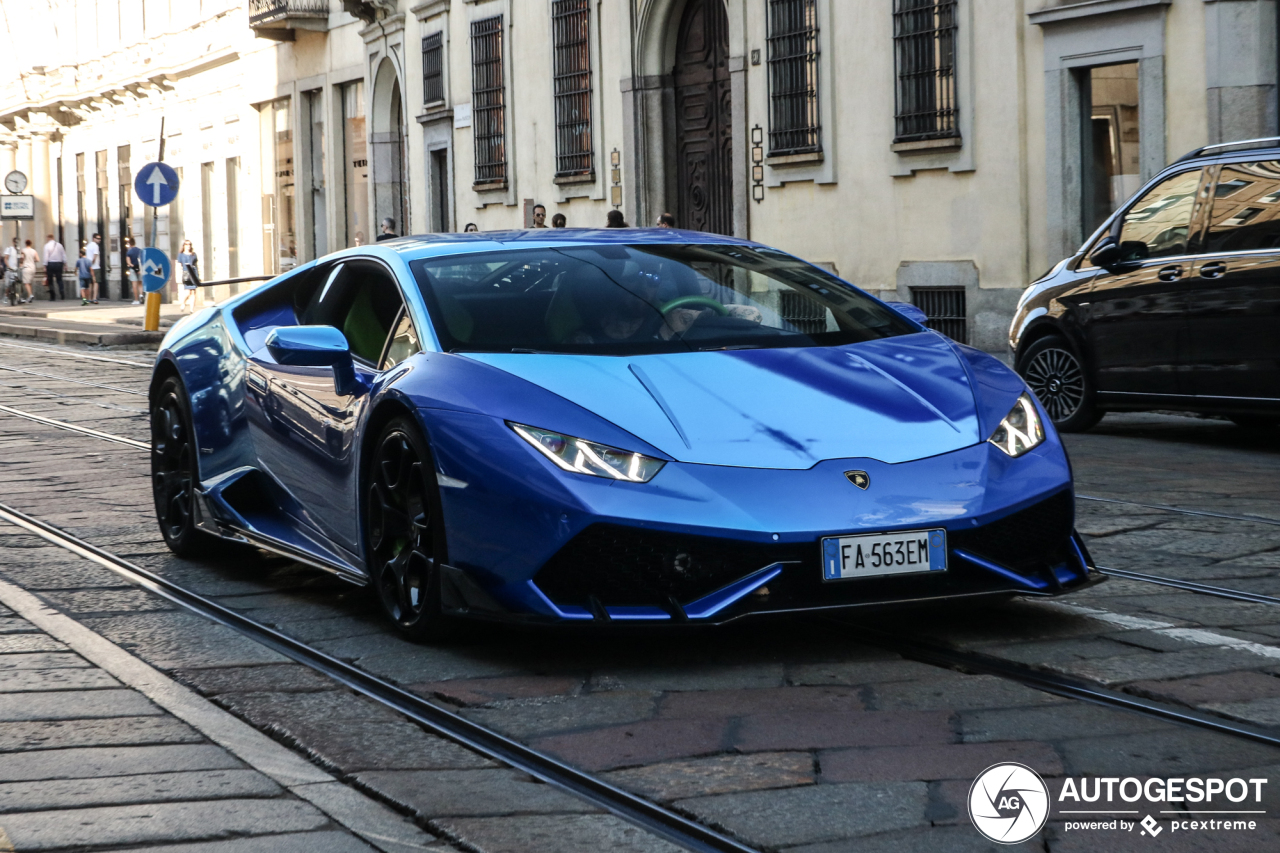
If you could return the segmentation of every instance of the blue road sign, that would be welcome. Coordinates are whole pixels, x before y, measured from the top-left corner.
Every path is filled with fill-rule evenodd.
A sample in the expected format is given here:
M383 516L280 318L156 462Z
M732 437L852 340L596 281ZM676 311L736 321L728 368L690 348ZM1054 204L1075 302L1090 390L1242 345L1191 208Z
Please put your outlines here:
M167 205L176 197L179 187L179 179L175 169L161 162L152 162L143 166L139 171L134 182L135 191L144 205L155 207Z
M171 269L170 261L162 250L153 247L143 248L143 256L141 264L142 272L142 279L145 291L149 293L162 291L170 277Z

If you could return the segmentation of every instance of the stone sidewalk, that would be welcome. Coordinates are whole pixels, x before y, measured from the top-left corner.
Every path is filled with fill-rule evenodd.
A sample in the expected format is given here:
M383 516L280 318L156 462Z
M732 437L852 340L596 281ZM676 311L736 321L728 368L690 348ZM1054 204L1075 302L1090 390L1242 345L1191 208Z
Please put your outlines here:
M448 849L397 814L353 790L81 626L47 608L25 592L4 582L1 586L0 627L0 852L136 848L197 853L370 853L377 848L390 853ZM125 682L149 678L146 693L184 711L185 721ZM17 613L16 607L64 636L60 639Z

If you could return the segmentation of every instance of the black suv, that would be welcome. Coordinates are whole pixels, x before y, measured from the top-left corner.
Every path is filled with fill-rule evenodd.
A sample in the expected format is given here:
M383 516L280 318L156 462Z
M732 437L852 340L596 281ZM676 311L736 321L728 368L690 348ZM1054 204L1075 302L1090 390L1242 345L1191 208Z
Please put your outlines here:
M1280 422L1280 138L1210 146L1190 152L1153 179L1125 204L1070 258L1061 262L1023 293L1009 333L1016 366L1060 430L1075 431L1091 428L1106 410L1168 409L1220 413L1245 426L1266 426Z

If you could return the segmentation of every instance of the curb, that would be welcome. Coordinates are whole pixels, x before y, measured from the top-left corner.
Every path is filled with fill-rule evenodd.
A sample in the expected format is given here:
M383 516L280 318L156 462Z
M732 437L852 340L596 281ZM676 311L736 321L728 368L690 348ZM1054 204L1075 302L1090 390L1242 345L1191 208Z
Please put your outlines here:
M32 338L64 344L86 344L102 346L137 344L157 344L164 338L164 332L132 331L118 331L102 332L74 331L48 327L27 326L0 322L0 335L16 337Z

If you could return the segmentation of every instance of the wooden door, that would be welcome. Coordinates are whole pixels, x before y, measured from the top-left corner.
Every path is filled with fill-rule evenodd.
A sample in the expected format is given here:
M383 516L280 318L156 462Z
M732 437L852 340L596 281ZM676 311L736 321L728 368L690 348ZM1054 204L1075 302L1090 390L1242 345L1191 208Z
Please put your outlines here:
M731 91L728 63L728 24L723 0L689 0L680 23L674 79L677 139L679 210L678 227L730 235L733 230Z

